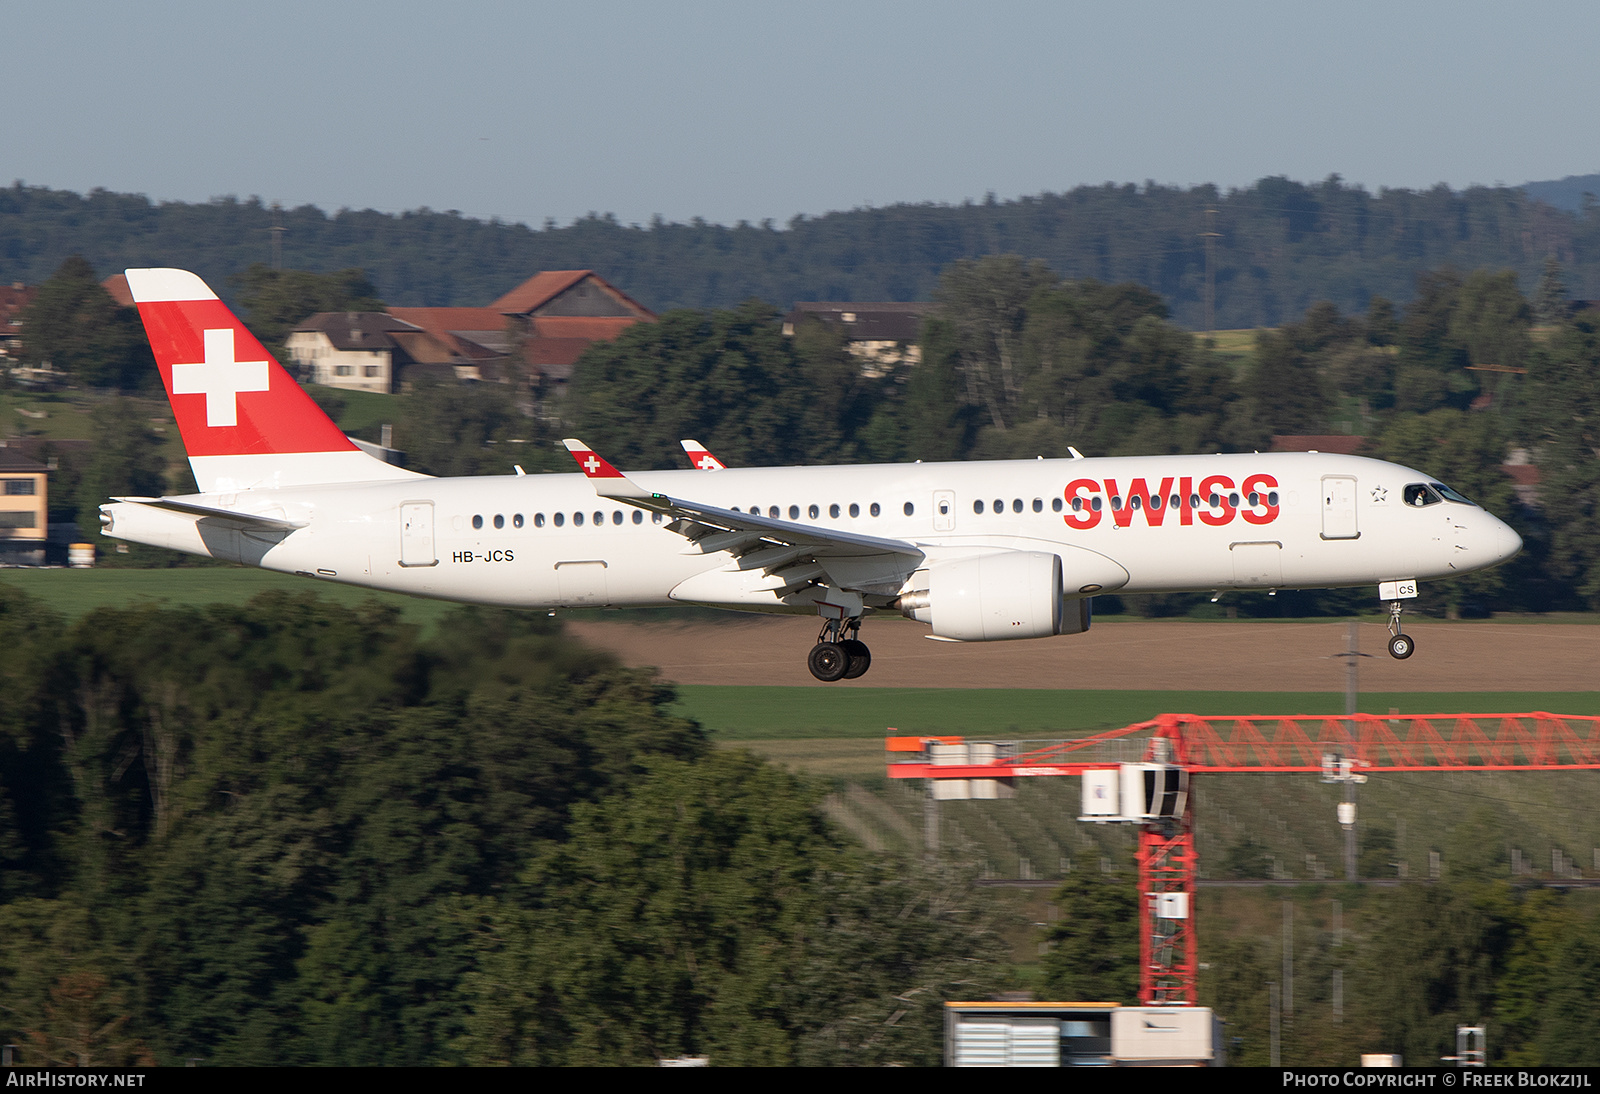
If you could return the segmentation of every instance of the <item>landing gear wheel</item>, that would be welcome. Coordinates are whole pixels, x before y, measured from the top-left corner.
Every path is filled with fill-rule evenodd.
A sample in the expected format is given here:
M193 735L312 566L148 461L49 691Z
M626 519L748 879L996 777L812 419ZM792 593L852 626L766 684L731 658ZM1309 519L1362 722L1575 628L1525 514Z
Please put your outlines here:
M848 667L843 675L843 679L855 679L865 674L871 663L871 654L865 643L855 639L848 639L839 644L848 659Z
M1413 638L1402 633L1392 636L1388 643L1388 651L1393 658L1403 660L1408 658L1415 652L1415 646Z
M808 668L814 677L825 682L835 682L845 676L851 664L850 658L840 644L829 642L819 642L810 652L808 659Z

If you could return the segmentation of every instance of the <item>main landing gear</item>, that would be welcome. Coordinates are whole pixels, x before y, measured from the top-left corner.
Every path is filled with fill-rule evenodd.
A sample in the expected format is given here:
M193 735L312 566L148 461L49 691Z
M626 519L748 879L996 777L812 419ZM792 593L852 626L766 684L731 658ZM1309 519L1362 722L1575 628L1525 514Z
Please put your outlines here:
M1401 629L1402 600L1392 600L1389 605L1390 614L1389 629L1391 636L1388 642L1389 654L1396 659L1408 659L1415 651L1415 643L1412 637L1404 634Z
M859 639L860 617L845 619L829 619L825 621L816 644L808 655L808 667L814 678L826 682L858 678L869 669L871 661L870 649Z

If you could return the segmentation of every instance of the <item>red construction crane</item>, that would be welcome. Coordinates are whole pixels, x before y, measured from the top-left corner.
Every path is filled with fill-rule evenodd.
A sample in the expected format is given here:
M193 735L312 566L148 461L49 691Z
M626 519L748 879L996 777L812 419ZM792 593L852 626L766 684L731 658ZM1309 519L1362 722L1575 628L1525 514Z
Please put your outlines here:
M1191 795L1186 780L1196 774L1303 773L1322 775L1326 781L1363 781L1366 774L1389 772L1600 770L1600 717L1532 713L1506 714L1349 715L1337 716L1203 716L1172 714L1092 736L1057 742L985 742L994 758L979 763L961 762L958 737L894 736L885 743L891 753L922 753L921 760L888 763L890 778L1007 780L1023 777L1108 773L1126 758L1116 744L1150 733L1141 754L1145 772L1163 768L1178 775L1165 786L1169 810L1140 824L1138 863L1144 921L1141 931L1141 1001L1147 1005L1180 1005L1196 1003L1197 941L1192 919L1196 873Z

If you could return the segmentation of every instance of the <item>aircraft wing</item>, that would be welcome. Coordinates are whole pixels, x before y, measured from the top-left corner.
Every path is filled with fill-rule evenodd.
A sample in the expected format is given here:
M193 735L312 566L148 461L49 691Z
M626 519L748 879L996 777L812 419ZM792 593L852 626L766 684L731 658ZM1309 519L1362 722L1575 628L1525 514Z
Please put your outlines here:
M114 497L112 501L138 504L199 517L226 520L250 528L274 532L287 532L305 527L307 523L204 505L173 498L129 497Z
M779 574L797 587L821 576L830 584L881 595L892 595L921 562L925 554L915 543L772 518L650 492L638 486L580 441L568 440L566 444L600 496L629 503L673 518L666 527L689 540L684 553L708 554L730 552L741 570L761 568L766 574Z

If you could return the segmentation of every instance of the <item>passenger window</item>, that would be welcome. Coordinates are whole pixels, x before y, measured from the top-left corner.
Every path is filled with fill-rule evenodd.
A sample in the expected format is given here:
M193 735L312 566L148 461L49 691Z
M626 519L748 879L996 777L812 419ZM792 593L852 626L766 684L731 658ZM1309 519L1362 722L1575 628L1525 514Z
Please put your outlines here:
M1034 498L1032 504L1032 508L1035 513L1041 513L1043 510L1043 504L1042 499Z
M665 518L664 514L657 512L652 512L652 523L658 525L662 524L664 522Z
M1121 511L1122 507L1122 500L1120 495L1113 495L1111 502L1111 508L1115 511Z
M621 525L625 521L621 511L614 511L612 515L612 521L613 525Z
M573 524L576 526L582 526L584 522L584 514L580 511L573 514Z
M1099 496L1096 496L1091 499L1091 509L1097 512L1103 509L1102 500Z
M780 509L776 506L770 506L768 510L768 516L773 519L780 519Z
M1189 501L1190 508L1198 508L1200 505L1200 498L1198 494L1191 494Z
M524 526L524 520L522 514L518 513L513 515L513 528L520 529Z
M975 514L983 514L985 510L985 503L981 500L975 500L973 504L973 509Z
M1083 499L1080 497L1074 497L1071 503L1071 507L1074 512L1081 512L1083 505Z
M643 520L643 510L635 509L632 513L632 522L636 525L642 524Z
M1238 493L1231 493L1228 496L1228 504L1236 509L1239 505L1240 497Z
M562 527L565 522L565 515L560 512L556 512L553 516L554 525L557 527Z
M504 528L505 521L504 516L500 514L496 514L493 519L493 524L496 530Z
M1063 509L1063 499L1059 496L1052 498L1052 511L1056 513L1061 513ZM1074 508L1077 508L1076 504Z
M1142 500L1140 496L1135 495L1130 498L1128 503L1130 509L1137 510L1142 509ZM1116 507L1116 503L1114 501L1114 508Z
M1015 513L1022 513L1024 508L1024 504L1022 499L1018 498L1013 500L1012 505L1012 511Z
M875 517L880 516L881 509L879 503L874 502L870 504L869 512L870 516Z
M1259 494L1253 491L1247 495L1248 504L1252 507L1258 506L1259 501Z
M790 505L788 508L789 519L796 520L800 517L800 508L796 505Z
M840 507L837 503L834 503L829 505L829 514L831 518L838 518L841 512Z
M1267 496L1268 504L1272 506L1277 506L1279 503L1279 494L1275 491L1270 491Z
M593 521L596 526L603 526L604 522L604 516L603 512L597 511L593 515Z
M536 513L533 518L534 528L543 528L545 524L545 518L543 513Z
M1170 508L1179 508L1181 505L1181 496L1176 494L1170 496L1169 503Z
M993 503L993 511L997 514L1004 512L1004 504L1003 499L995 499Z
M914 503L908 502L904 503L903 510L905 516L910 516L914 515L915 509Z
M808 514L810 519L817 519L821 513L817 504L811 504L808 509Z
M483 517L480 515L474 515L472 519L472 525L474 529L482 529L483 525Z
M851 503L848 510L850 518L857 518L860 514L860 506L856 503Z
M1221 502L1220 496L1215 493L1210 493L1208 500L1208 505L1213 508L1216 508L1220 506Z

